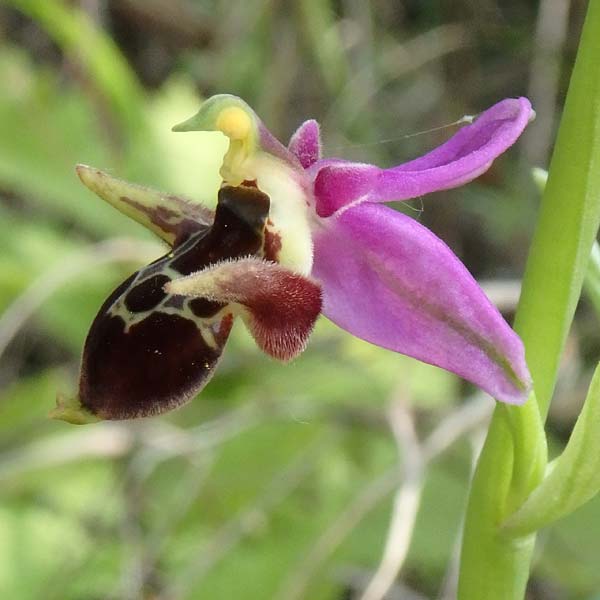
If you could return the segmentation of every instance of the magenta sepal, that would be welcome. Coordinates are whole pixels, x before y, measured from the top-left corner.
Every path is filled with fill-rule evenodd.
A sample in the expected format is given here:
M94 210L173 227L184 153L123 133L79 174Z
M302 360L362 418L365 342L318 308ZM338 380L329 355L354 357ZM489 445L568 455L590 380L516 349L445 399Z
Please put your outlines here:
M445 243L413 219L385 206L368 203L348 210L328 220L326 224L315 236L315 260L313 275L323 286L324 314L336 324L359 338L451 371L474 383L497 399L509 403L525 402L530 386L530 378L525 362L522 342L507 324L464 266Z

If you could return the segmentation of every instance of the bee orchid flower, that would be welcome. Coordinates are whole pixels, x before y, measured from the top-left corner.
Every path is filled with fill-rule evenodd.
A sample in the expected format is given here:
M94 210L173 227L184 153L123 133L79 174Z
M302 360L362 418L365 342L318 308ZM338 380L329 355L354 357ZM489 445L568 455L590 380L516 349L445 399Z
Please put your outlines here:
M287 147L278 142L244 100L226 94L208 98L194 117L175 127L174 131L221 131L230 141L220 171L222 181L215 213L193 201L123 182L101 171L80 165L77 170L84 184L122 212L149 228L171 246L168 254L130 276L105 301L93 323L84 347L78 395L70 399L60 398L54 416L73 422L141 417L169 411L197 395L214 371L235 318L240 316L263 352L286 362L301 353L320 313L361 339L451 371L480 387L501 402L524 403L531 386L521 341L448 246L414 219L384 205L463 185L483 173L518 138L534 114L527 99L506 99L489 108L437 149L408 163L387 169L321 156L319 125L311 119L299 127Z

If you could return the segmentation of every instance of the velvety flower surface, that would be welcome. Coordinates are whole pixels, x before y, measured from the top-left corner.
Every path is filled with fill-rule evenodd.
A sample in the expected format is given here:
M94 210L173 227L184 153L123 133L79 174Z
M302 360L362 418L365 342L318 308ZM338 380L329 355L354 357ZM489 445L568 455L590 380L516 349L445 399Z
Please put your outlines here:
M77 168L82 182L114 206L152 230L172 247L167 255L134 274L111 294L100 310L90 330L83 352L79 392L73 399L60 399L54 415L72 422L139 417L168 411L191 398L207 383L219 359L234 319L240 316L263 351L280 360L290 360L303 351L314 324L321 312L341 327L364 340L454 372L504 402L524 402L531 386L521 342L452 251L437 237L413 219L382 204L459 186L477 177L518 138L534 114L527 99L505 99L483 113L444 144L420 158L389 169L322 157L318 123L310 119L297 130L287 148L275 139L248 105L235 96L221 95L208 99L193 118L173 129L177 131L222 131L231 141L220 171L223 180L215 213L190 200L129 184L83 165Z

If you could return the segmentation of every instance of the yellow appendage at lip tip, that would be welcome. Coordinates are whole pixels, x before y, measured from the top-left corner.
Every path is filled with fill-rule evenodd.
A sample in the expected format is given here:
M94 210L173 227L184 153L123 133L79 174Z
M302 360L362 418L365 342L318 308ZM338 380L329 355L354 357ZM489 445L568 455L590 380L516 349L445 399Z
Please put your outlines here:
M236 107L229 107L222 110L216 120L216 129L222 132L228 137L233 140L245 140L250 136L252 129L252 122L250 117L242 108Z

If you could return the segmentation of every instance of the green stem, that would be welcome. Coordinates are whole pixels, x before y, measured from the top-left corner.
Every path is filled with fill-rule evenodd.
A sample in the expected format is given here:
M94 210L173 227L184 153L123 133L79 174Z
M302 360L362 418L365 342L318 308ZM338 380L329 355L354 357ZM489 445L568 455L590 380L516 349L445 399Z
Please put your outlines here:
M600 219L600 1L591 0L570 85L566 103L542 201L538 222L528 260L520 303L515 325L525 344L529 367L534 377L536 393L542 416L545 420L554 387L558 364L579 296L589 257Z
M497 405L473 479L468 506L463 541L459 587L459 600L521 600L524 596L536 534L513 538L499 532L501 523L516 510L542 479L546 463L546 444L543 425L555 384L558 364L581 290L587 263L600 221L600 0L591 0L571 81L537 225L528 260L515 327L524 341L528 363L534 380L537 399L532 395L523 408Z
M464 531L459 584L459 600L473 600L483 598L491 600L516 600L522 598L529 575L529 566L535 543L535 535L519 538L512 538L499 533L499 529L506 517L516 510L532 490L542 479L547 462L546 441L535 397L533 393L525 405L521 408L497 404L472 482Z
M510 491L514 458L511 428L506 417L506 412L498 407L492 419L485 444L479 460L472 484L464 531L458 596L460 600L510 600L522 597L528 577L528 568L534 544L534 536L516 540L498 535L498 529L505 516L504 502L498 501L507 497Z

